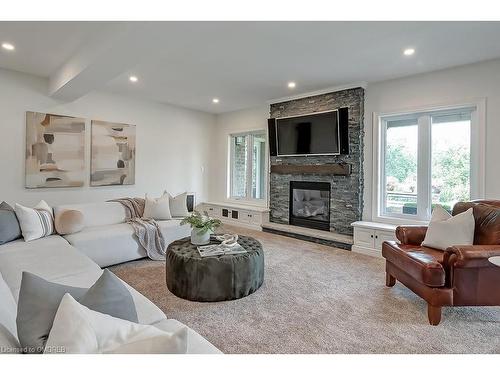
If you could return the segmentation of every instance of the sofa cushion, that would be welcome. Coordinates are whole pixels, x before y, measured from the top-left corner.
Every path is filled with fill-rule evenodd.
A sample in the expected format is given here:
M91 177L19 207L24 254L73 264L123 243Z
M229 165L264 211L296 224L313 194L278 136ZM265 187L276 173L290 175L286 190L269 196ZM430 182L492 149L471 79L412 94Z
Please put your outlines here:
M19 223L17 217L13 208L5 202L0 203L0 245L17 239L21 237L21 231Z
M139 243L130 224L123 223L114 225L86 227L80 232L63 237L72 245L89 257L100 266L104 267L133 260L142 258L147 256L145 249ZM175 219L164 221L157 221L167 245L176 240L186 237L190 235L190 230L189 226L180 226L180 220Z
M76 210L82 212L84 219L83 227L94 226L110 225L115 224L124 223L126 219L126 212L124 206L117 202L101 202L99 203L75 204L58 206L54 208L54 213L56 217L66 210Z
M444 253L441 251L416 245L406 245L400 244L394 241L388 241L383 243L382 250L382 255L391 263L421 283L431 287L440 287L445 285L445 272L442 263Z

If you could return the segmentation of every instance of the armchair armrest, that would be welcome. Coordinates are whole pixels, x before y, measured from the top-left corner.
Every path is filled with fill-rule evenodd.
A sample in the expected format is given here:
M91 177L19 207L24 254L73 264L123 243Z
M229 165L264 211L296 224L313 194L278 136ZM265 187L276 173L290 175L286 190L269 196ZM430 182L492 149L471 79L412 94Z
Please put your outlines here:
M402 244L411 245L421 245L424 239L427 230L427 226L407 225L409 226L398 226L396 229L396 236Z
M445 251L443 262L444 264L453 265L453 267L466 268L495 267L488 259L494 256L500 256L500 245L476 245L462 246L461 245L448 247Z

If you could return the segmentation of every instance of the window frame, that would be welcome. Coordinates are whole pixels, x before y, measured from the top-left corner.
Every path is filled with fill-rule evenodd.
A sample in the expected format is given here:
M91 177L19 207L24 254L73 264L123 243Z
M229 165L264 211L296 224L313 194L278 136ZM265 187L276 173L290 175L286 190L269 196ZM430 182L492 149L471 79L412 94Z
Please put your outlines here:
M474 109L471 113L470 178L470 191L471 199L479 199L484 198L485 160L485 125L486 99L482 99L442 105L431 106L381 113L373 112L373 152L372 221L394 224L427 224L431 214L431 149L432 145L431 136L432 129L431 124L431 117L434 113L459 110L469 108ZM417 193L417 215L403 214L385 214L385 188L381 185L385 184L385 160L387 119L398 117L418 117Z
M263 128L257 129L228 134L228 154L227 189L227 200L234 201L258 204L267 204L268 188L267 184L268 178L268 143L267 130ZM243 136L246 138L247 146L246 163L247 161L246 176L245 197L238 197L233 195L233 178L234 152L234 145L233 138ZM253 147L253 135L259 135L264 134L266 139L265 142L265 148L262 160L264 164L264 189L262 198L252 198L252 187Z

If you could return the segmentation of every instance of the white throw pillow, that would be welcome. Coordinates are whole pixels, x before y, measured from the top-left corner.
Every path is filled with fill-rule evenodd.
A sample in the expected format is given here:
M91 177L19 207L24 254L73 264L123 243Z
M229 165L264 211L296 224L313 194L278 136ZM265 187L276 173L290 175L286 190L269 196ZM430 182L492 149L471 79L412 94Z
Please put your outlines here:
M60 304L51 330L47 341L44 354L85 354L102 353L139 354L184 354L187 350L187 328L184 327L172 333L166 332L152 326L134 323L91 310L80 304L69 294L65 294Z
M427 229L426 235L422 245L433 248L444 250L450 246L459 245L472 245L474 238L475 222L472 208L460 214L453 216L440 206L436 206L432 213L432 217Z
M169 196L170 208L170 212L173 218L174 217L184 217L189 216L189 213L187 207L187 192L178 195L174 197L172 197L169 193L165 192L164 194L168 194Z
M145 200L145 206L143 216L145 218L153 219L158 220L168 220L172 218L171 214L170 209L169 195L164 193L162 197L158 198L150 198L146 193Z
M33 208L29 208L16 203L15 208L16 215L18 219L24 239L25 241L29 241L52 235L54 232L54 225L53 210L46 202L42 200Z

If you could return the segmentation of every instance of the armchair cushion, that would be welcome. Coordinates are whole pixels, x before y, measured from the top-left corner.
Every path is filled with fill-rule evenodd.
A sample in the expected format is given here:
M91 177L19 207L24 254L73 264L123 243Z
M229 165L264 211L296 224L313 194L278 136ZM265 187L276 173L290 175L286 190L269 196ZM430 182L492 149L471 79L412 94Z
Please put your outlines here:
M383 243L382 254L386 260L405 272L417 281L430 287L441 287L445 285L445 271L441 263L443 259L444 252L416 245L410 245L400 244L394 241L387 241Z

